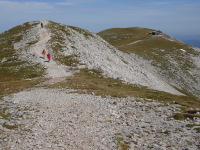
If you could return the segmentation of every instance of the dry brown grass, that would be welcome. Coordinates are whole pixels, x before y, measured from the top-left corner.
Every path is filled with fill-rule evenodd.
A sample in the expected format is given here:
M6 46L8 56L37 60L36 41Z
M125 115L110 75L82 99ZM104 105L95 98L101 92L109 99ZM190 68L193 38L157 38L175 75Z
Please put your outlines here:
M180 96L160 91L149 89L147 87L132 85L124 83L120 80L115 79L111 78L104 78L99 71L95 70L88 70L84 69L80 71L81 72L76 74L72 77L67 77L66 82L58 83L57 83L48 87L55 88L69 88L76 89L78 93L85 93L90 94L93 92L95 95L104 97L108 96L115 97L131 97L147 99L152 99L160 102L171 103L174 101L179 104L187 108L191 107L194 108L200 108L200 100L194 97L190 96Z

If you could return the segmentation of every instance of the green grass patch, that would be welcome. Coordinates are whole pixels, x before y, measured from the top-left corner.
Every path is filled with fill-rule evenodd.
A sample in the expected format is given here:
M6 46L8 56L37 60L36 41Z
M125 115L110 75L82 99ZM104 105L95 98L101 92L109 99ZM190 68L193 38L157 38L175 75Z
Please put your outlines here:
M150 132L148 131L142 131L148 134L150 134Z
M0 108L0 115L3 119L8 120L9 117L10 119L11 114L7 113L9 114L5 114L5 111L8 109L6 108Z
M112 45L116 47L120 47L124 45L129 44L135 41L146 39L147 37L151 37L151 36L147 34L152 31L153 31L152 29L142 28L135 27L132 27L128 28L114 28L105 30L98 33L97 34L101 36L101 37L107 41Z
M172 132L170 131L165 131L164 134L168 134Z
M196 124L187 124L186 127L191 128L195 126L200 126L200 125Z
M195 128L195 130L198 132L196 133L200 133L200 128Z
M193 117L200 118L200 115L194 114L190 114L186 112L182 113L178 113L173 116L174 119L179 120L183 120L188 118L193 120L195 118Z
M77 61L78 56L76 55L71 55L67 56L61 56L58 58L56 59L60 60L58 61L65 65L73 67L77 66L79 63L78 59Z
M32 41L27 43L29 46L37 43L39 40L35 40L37 41Z
M0 82L7 81L13 81L22 79L26 79L31 78L40 77L44 75L45 69L41 67L40 66L39 64L31 65L32 64L28 64L25 62L21 62L23 61L15 62L13 61L9 63L4 63L0 65L0 73L1 71L0 78Z
M11 130L14 129L18 128L18 126L16 125L8 125L4 123L2 126L3 127Z
M123 150L127 150L131 147L130 146L126 144L123 142L121 142L125 139L123 137L119 137L115 139L118 143L117 142L118 147L119 147Z
M183 114L182 113L178 113L176 114L172 117L176 120L184 120L185 118Z

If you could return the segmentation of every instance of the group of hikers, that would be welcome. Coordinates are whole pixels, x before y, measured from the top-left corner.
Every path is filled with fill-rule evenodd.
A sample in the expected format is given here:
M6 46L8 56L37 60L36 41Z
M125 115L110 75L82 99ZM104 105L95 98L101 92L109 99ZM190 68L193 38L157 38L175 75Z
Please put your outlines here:
M45 58L46 53L47 53L45 49L42 51L43 56L44 60ZM50 62L51 57L50 53L47 54L48 62ZM43 28L43 23L41 21L41 28Z
M46 52L45 48L42 52L43 56L44 60L45 58ZM48 62L50 62L51 57L50 53L47 54Z
M46 52L45 48L42 52L43 56L44 60L45 58ZM47 53L48 62L50 62L51 56L49 52L48 55ZM43 23L41 21L41 28L43 28Z

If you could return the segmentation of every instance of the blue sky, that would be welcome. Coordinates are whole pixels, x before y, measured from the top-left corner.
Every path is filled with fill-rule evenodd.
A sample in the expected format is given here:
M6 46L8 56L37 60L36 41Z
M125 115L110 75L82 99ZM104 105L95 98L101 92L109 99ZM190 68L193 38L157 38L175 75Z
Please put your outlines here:
M29 21L40 20L49 20L60 23L74 26L86 29L92 32L96 33L105 29L117 27L136 27L134 26L149 28L161 31L171 36L178 35L200 35L200 0L31 0L33 1L25 0L0 0L0 33L11 28Z

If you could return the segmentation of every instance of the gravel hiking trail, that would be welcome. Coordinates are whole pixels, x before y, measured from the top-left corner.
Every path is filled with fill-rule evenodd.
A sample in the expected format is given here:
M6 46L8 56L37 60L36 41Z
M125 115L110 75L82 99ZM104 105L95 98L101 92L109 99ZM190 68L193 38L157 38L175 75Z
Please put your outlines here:
M44 26L42 29L39 23L38 27L39 29L40 38L38 43L36 43L35 47L32 48L30 52L33 53L35 53L38 57L35 61L36 63L40 63L41 64L47 69L47 73L46 77L53 78L60 78L68 76L72 75L71 74L71 73L66 71L68 70L67 66L57 64L55 60L54 62L54 56L52 54L53 54L48 48L46 45L46 44L51 37L48 31L45 27L48 23L48 21L47 20L43 20L42 22ZM49 53L51 54L51 58L50 62L48 62L47 54ZM46 54L44 59L42 53L43 49L45 49L47 53Z

